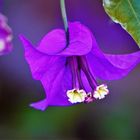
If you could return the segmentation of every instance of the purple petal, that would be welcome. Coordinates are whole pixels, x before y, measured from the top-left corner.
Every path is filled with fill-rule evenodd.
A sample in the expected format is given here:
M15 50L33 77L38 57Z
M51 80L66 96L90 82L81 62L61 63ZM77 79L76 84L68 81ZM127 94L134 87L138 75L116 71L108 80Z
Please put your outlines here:
M24 45L25 51L25 57L31 69L32 74L34 78L41 81L44 88L45 89L46 97L45 99L36 103L32 103L30 106L40 110L45 110L48 105L55 105L60 106L71 105L68 101L66 94L66 90L69 89L71 89L71 85L72 81L70 75L71 75L69 70L66 65L66 58L61 56L62 57L56 56L49 56L45 54L40 52L32 46L30 42L22 36L20 36L20 38Z
M68 97L66 95L67 90L70 89L71 89L71 79L69 69L62 66L64 62L62 61L64 60L60 60L58 63L53 66L48 70L47 70L45 74L41 80L42 83L46 93L46 99L43 100L35 103L32 103L31 106L35 108L43 111L44 110L49 106L64 106L73 105L68 101Z
M2 14L0 12L0 24L3 22L7 22L7 18Z
M75 55L82 55L86 54L91 51L92 45L92 38L91 33L88 28L78 22L72 22L74 23L69 23L70 42L70 43L67 47L66 44L66 35L64 30L58 29L54 30L46 35L42 40L38 48L38 50L47 54L52 55L68 55L66 56Z
M11 44L12 38L12 32L10 28L7 24L7 18L1 14L0 15L0 55L2 55L8 53L12 50L12 42Z
M21 35L20 38L24 46L25 52L25 56L26 60L28 63L30 67L32 74L34 78L34 79L39 80L42 78L47 69L48 69L52 66L50 65L53 65L58 58L57 56L55 57L46 55L46 54L40 52L34 47L33 46L26 38Z
M46 104L47 102L47 98L45 98L45 99L35 103L30 104L30 107L32 107L39 110L44 111L48 105Z
M98 47L97 43L95 43L93 47L92 52L87 55L87 58L93 73L99 78L106 80L112 80L119 79L127 75L140 61L140 51L134 53L121 55L106 54L101 51Z

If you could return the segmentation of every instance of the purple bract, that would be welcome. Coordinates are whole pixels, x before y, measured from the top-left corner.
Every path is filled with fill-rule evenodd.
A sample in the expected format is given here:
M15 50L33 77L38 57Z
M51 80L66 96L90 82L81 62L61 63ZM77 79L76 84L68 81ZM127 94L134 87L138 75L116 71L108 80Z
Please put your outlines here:
M31 106L37 109L41 110L45 110L49 106L66 106L81 102L88 103L93 101L96 99L101 99L105 97L108 93L107 85L104 84L98 85L96 78L107 80L114 80L119 79L127 75L140 61L140 51L134 53L122 55L104 54L99 48L94 37L88 28L78 22L69 23L70 42L68 46L66 46L66 40L65 31L61 29L57 29L52 31L45 36L41 41L36 49L25 37L21 36L19 37L24 45L25 51L25 57L30 67L33 76L35 80L40 80L45 90L46 95L45 99L36 103L32 103Z

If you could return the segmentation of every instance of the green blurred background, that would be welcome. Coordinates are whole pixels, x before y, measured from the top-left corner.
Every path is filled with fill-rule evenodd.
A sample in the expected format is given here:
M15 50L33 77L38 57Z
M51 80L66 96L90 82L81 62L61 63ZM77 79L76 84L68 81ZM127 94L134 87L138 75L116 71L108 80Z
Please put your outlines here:
M15 140L39 140L43 139L50 140L140 140L140 113L139 109L140 103L140 67L138 66L126 77L121 80L115 81L102 81L108 84L111 93L105 99L87 105L83 104L70 107L50 107L44 112L32 109L28 105L32 102L45 98L45 94L41 82L33 80L29 67L25 60L22 45L18 37L21 33L28 37L36 45L46 33L55 28L63 28L63 22L62 22L59 4L59 0L3 0L1 6L1 12L7 16L9 20L9 25L12 27L14 35L14 41L13 39L14 48L12 53L8 55L0 57L0 140L6 139ZM117 24L113 23L104 11L101 0L66 0L68 16L70 21L80 21L91 29L95 36L99 45L103 51L110 53L130 53L138 50L138 47L130 36Z

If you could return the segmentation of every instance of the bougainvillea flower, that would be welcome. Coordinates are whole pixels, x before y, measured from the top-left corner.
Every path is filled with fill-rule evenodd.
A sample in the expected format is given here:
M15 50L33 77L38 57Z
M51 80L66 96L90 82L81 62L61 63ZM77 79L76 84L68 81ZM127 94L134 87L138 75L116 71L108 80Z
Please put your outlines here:
M12 38L12 32L11 28L7 25L7 18L0 13L0 55L6 54L9 53L12 49L12 42L11 44Z
M49 106L66 106L82 102L87 103L95 101L97 99L102 99L109 92L106 85L104 84L99 85L95 78L107 80L114 80L119 79L127 75L140 61L140 51L134 53L121 55L107 54L103 53L98 46L94 37L88 28L78 22L74 22L69 24L69 32L70 36L69 40L69 44L70 45L66 46L67 40L66 42L65 31L61 29L57 29L52 31L45 36L37 47L34 47L25 37L21 36L19 37L24 45L25 53L25 57L29 65L34 79L40 80L45 90L46 96L44 100L29 105L40 110L45 110Z

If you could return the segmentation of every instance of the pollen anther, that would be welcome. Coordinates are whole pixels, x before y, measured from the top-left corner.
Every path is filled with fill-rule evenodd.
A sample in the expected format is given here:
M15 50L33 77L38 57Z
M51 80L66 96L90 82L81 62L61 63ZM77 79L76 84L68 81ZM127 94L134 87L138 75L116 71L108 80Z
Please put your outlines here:
M72 103L80 103L85 101L86 96L86 92L83 90L75 89L71 89L73 90L68 90L67 93L68 99L69 97L68 101Z
M105 98L106 97L104 96L109 94L109 89L108 91L107 85L103 84L98 86L97 86L94 92L93 97L96 99L101 99Z

